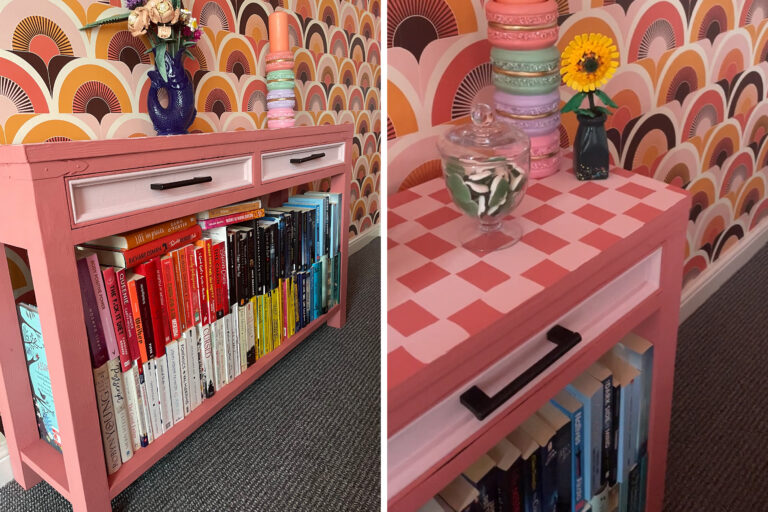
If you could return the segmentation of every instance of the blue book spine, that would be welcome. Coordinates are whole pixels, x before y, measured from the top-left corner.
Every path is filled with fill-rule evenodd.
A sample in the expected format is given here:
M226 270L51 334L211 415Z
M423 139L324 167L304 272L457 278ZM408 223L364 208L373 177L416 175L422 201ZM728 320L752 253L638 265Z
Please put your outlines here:
M599 489L600 483L602 416L602 393L596 393L591 397L585 396L570 384L565 389L582 403L584 415L584 434L583 438L584 446L584 459L585 463L584 480L585 500L589 502Z
M583 442L584 434L584 425L583 408L581 407L572 412L562 406L554 400L550 402L569 418L571 431L571 511L576 512L583 507L584 499L584 489L585 459L583 456L584 446Z
M38 311L36 307L20 304L18 308L22 338L24 347L39 432L41 438L57 450L61 452L61 441L54 403L50 378Z
M322 315L322 265L320 262L316 262L312 268L312 316L313 320Z
M325 240L324 229L325 223L324 198L309 197L303 196L289 196L289 203L297 203L301 206L307 206L314 207L316 210L315 237L315 247L316 245L315 257L318 259L326 252L325 247Z

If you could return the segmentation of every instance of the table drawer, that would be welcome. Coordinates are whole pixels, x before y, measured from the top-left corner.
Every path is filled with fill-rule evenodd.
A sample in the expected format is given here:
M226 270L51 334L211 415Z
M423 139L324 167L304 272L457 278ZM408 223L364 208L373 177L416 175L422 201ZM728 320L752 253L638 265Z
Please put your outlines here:
M72 179L67 182L73 221L75 225L158 207L181 201L185 201L253 185L252 156L245 156L155 169Z
M262 182L266 182L289 177L295 174L310 171L345 163L345 142L340 142L328 144L310 146L288 150L263 153L261 158Z
M499 360L486 370L453 391L449 396L388 439L388 499L392 499L410 484L431 473L441 461L467 446L477 432L507 415L516 407L516 398L542 387L567 361L586 348L590 342L648 298L659 289L662 251L660 247L641 261L577 305L542 331ZM556 346L545 337L553 325L559 325L581 334L582 341L525 385L517 393L482 420L478 420L476 416L460 402L460 396L475 385L489 396L493 396L537 362Z

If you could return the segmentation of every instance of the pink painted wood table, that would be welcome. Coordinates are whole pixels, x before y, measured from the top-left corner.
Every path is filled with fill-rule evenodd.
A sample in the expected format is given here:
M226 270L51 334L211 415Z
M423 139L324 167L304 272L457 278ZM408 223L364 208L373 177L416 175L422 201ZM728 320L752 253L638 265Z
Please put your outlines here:
M454 206L442 179L433 180L389 198L388 225L388 504L391 511L414 511L580 374L631 330L655 343L649 446L648 511L660 511L662 504L681 285L685 235L690 199L684 191L624 170L614 170L607 181L579 182L568 169L554 175L531 183L522 204L512 214L525 230L522 240L511 247L483 255L464 249L457 240L461 226L470 221ZM545 334L555 324L580 333L583 340L481 421L460 402L460 396L475 385L492 397L554 347Z
M322 324L343 327L346 317L346 300L348 229L341 228L341 252L340 303L234 379L152 443L139 451L115 473L107 476L74 251L76 244L268 194L285 201L291 188L313 180L330 179L332 192L343 193L342 226L349 226L349 194L353 154L351 125L342 125L136 139L55 143L0 147L0 324L4 326L0 349L0 406L15 480L27 489L44 479L73 504L74 511L107 511L113 498ZM11 284L3 244L27 249L48 361L63 453L58 452L39 438ZM152 182L186 181L205 176L205 182L164 190L153 190Z

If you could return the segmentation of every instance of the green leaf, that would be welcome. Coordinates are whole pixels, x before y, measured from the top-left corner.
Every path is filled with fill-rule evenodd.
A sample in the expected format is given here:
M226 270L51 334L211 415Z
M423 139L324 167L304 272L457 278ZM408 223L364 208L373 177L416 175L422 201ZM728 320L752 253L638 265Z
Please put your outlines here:
M80 27L80 30L85 30L101 26L102 25L114 23L127 20L131 12L127 12L121 14L101 19Z
M161 41L156 45L155 50L155 65L163 80L167 82L167 73L166 68L165 57L167 46L166 41Z
M473 217L477 217L479 210L479 204L471 200L466 201L456 201L456 203L464 212Z
M592 109L586 109L580 108L575 110L575 113L586 116L592 118L597 117L597 116L594 111L590 110Z
M186 49L185 48L184 52L187 56L193 60L196 60L196 57L192 53L190 50Z
M469 189L458 174L451 174L447 177L446 182L448 187L454 200L458 203L462 202L471 201L471 195Z
M614 108L618 108L618 105L604 92L598 89L594 91L595 93L602 102L607 106Z
M596 106L595 109L596 110L601 113L605 114L607 116L612 115L613 112L610 110L604 107L600 106Z
M197 45L196 44L196 42L191 40L186 40L181 44L185 47L189 47Z
M563 107L561 111L562 113L572 112L579 108L586 96L586 93L581 92L574 95Z
M448 174L455 174L460 176L464 174L464 169L460 164L449 161L445 165L445 172Z

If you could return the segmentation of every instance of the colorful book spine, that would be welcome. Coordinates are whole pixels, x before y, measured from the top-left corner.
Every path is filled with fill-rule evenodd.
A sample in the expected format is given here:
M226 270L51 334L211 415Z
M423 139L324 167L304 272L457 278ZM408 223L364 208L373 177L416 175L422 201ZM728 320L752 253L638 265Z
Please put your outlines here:
M549 402L553 405L569 419L571 428L571 486L571 512L577 512L583 509L586 503L584 481L584 477L586 464L584 454L584 420L583 405L564 389Z
M172 338L170 323L170 317L168 307L166 300L166 290L162 266L162 262L160 258L154 258L152 261L154 266L158 288L159 307L161 314L160 322L161 324L163 340L165 345L171 342Z
M111 315L113 331L115 334L119 353L121 370L126 371L130 368L132 363L125 328L125 323L123 315L123 308L120 289L115 269L111 267L107 267L102 272Z
M90 349L91 359L93 368L98 368L104 365L108 359L108 355L105 336L102 324L99 315L88 266L88 262L84 259L77 259L77 265L78 275L81 293L81 297Z
M260 218L264 216L264 209L258 209L209 219L200 219L198 222L201 228L206 230L209 229L213 229L223 227Z
M124 463L131 459L133 455L133 445L127 407L121 366L119 358L115 358L108 361L107 366L112 403L121 461Z
M219 217L261 209L262 207L262 202L258 198L257 200L253 200L222 207L214 208L198 214L197 218L202 220Z
M152 352L155 357L162 357L165 353L165 346L166 342L171 340L165 340L165 332L162 326L162 314L160 302L160 296L162 292L158 281L157 274L156 259L153 259L140 265L135 268L135 273L145 277L147 300L149 307L149 326L152 330Z
M160 262L163 278L165 304L166 304L170 329L170 333L172 340L177 340L181 335L181 328L177 298L176 283L176 273L174 268L173 257L169 254L160 259Z
M136 333L131 307L126 278L126 269L115 270L119 289L126 337L130 359L134 361L139 357Z
M585 484L585 499L589 500L600 492L601 465L602 461L603 403L602 384L591 376L587 374L582 374L571 384L567 385L567 390L582 403L584 414L584 451L586 464L584 476Z
M86 244L84 246L98 255L100 260L109 265L128 268L132 268L153 258L162 255L167 252L191 243L200 238L201 234L201 228L197 224L187 229L153 241L131 249L119 250L106 249Z
M102 438L106 465L108 474L113 474L121 467L122 463L121 450L118 437L116 417L113 409L109 367L106 362L100 366L93 369L94 381Z
M119 356L119 354L115 332L112 326L112 322L110 309L104 285L98 259L96 254L90 254L84 259L86 260L99 318L104 336L107 349L107 356L109 360Z
M203 243L195 249L198 277L201 313L201 358L202 362L201 385L204 398L209 398L213 396L215 392L213 354L211 338L209 303L208 299L207 266L205 256L205 248Z
M124 249L131 249L184 230L194 226L197 221L196 216L187 216L126 233L110 236L92 241L94 245Z
M187 264L188 284L190 299L190 307L193 326L199 324L201 320L200 314L200 300L198 288L199 285L198 280L197 264L195 254L195 246L190 244L184 247Z

